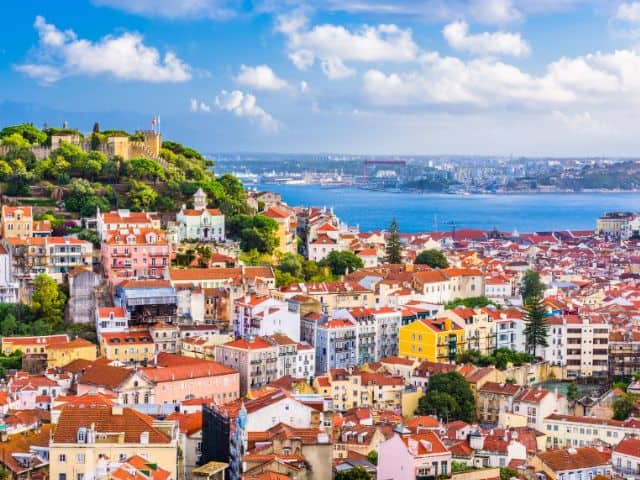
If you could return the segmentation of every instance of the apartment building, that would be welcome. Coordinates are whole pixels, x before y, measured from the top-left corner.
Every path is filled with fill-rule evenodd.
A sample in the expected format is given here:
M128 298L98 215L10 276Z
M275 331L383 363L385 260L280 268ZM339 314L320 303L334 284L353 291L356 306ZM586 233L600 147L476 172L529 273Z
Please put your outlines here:
M122 463L134 455L142 456L148 462L170 472L167 480L175 480L177 476L177 429L174 421L158 421L133 409L104 403L70 403L64 407L53 430L49 447L49 478L57 480L95 480L106 476L110 462Z
M126 209L120 209L116 211L108 212L102 212L98 209L96 215L96 227L99 239L102 241L106 238L108 233L113 233L122 229L128 230L133 229L159 229L161 225L159 221L146 212L132 212Z
M382 358L396 356L398 352L398 334L402 319L402 311L387 307L377 308L353 308L346 310L334 310L334 318L347 318L358 325L358 365L378 361Z
M296 341L300 341L300 313L294 309L290 309L289 303L266 296L251 294L239 299L234 303L235 307L234 332L236 336L243 337L248 335L257 336L263 336L277 334L283 334Z
M496 326L496 348L507 348L517 352L523 353L526 351L524 330L525 324L523 317L523 313L514 309L499 312L499 318L495 320Z
M488 355L495 350L497 342L496 337L496 331L495 312L492 312L487 309L475 309L463 307L459 307L454 309L440 311L437 315L438 319L449 318L459 325L463 326L466 341L465 350L472 350L477 351L484 355Z
M525 417L528 428L533 428L539 431L544 431L544 422L547 417L553 413L566 414L568 408L567 399L562 395L542 389L530 388L523 388L516 396L513 400L513 413L520 416Z
M316 338L314 344L316 351L316 374L320 375L325 373L331 369L340 368L345 368L356 365L358 356L357 348L358 342L358 325L351 321L346 319L333 319L317 325L316 330Z
M7 239L14 238L24 240L32 237L33 233L33 214L31 206L15 206L3 205L1 211L2 215L1 222L3 238Z
M552 448L585 447L600 444L615 446L627 436L640 436L640 421L634 418L623 421L562 414L551 414L544 419L542 432L547 435L547 447Z
M495 425L499 423L501 413L512 413L514 400L523 387L519 385L507 383L485 382L477 391L478 398L477 405L479 422Z
M261 337L248 337L244 339L238 339L215 347L215 357L216 361L234 369L240 373L240 393L242 397L252 390L261 388L279 378L278 371L278 359L279 349L278 345L273 344Z
M609 332L610 328L607 322L599 316L593 315L566 315L547 318L549 336L548 340L549 346L544 349L544 358L553 365L564 367L568 378L595 376L607 376L609 369Z
M166 277L170 263L171 248L162 231L148 228L126 228L115 230L111 230L106 233L101 248L102 264L105 278L115 285L127 279L162 279Z
M613 473L615 477L623 478L629 480L640 480L640 439L636 438L625 438L612 450L611 462L613 469Z
M289 337L279 334L266 337L267 341L278 346L278 377L289 376L295 379L308 379L315 375L315 348L310 345L297 342Z
M402 405L402 394L405 387L403 378L399 376L391 376L384 374L368 372L358 370L337 368L329 370L326 375L319 376L314 379L314 388L322 395L332 398L334 409L340 411L344 411L354 408L400 409Z
M399 356L420 361L427 360L431 362L453 362L458 354L466 350L465 329L450 318L441 318L439 319L420 319L399 328Z
M640 368L640 332L636 331L616 331L609 334L609 375L613 377L620 376L632 377Z
M113 361L118 361L127 364L132 364L151 361L155 353L155 346L148 329L140 328L142 329L131 329L119 332L102 332L99 336L99 344L101 356Z
M278 242L277 250L283 253L297 253L297 247L296 234L297 222L296 217L283 208L274 206L266 209L259 214L273 219L278 224L278 228L276 235Z
M609 477L611 474L610 455L600 449L592 447L585 447L583 448L571 448L559 450L552 450L538 453L530 463L537 471L542 471L550 480L563 480L590 479L602 476Z
M6 244L10 252L12 260L12 269L16 277L31 281L39 274L46 274L55 279L58 283L62 283L70 270L79 267L91 268L93 264L93 243L72 237L37 237L21 238L15 237L6 240Z
M0 244L0 303L12 303L14 304L18 302L19 294L19 287L18 282L15 281L13 276L11 258L8 252L4 246Z

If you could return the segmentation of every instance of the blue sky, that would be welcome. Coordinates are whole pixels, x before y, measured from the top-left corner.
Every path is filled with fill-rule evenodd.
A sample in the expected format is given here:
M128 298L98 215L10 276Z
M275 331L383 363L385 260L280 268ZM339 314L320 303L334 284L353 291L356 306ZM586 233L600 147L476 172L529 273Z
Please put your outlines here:
M148 128L153 115L160 115L164 135L209 152L330 152L388 154L451 154L635 156L640 154L638 108L640 101L640 1L592 0L317 0L306 3L300 0L125 0L11 2L0 35L0 123L30 122L57 125L63 122L88 131L96 120L105 128Z

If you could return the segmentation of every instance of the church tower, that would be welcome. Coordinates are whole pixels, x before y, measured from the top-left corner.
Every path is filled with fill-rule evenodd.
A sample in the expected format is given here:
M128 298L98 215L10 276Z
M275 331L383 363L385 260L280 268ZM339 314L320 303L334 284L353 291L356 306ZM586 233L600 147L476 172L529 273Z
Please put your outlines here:
M193 196L194 202L193 200L194 208L194 209L199 211L204 210L207 208L207 195L205 194L201 188L199 188L195 193Z

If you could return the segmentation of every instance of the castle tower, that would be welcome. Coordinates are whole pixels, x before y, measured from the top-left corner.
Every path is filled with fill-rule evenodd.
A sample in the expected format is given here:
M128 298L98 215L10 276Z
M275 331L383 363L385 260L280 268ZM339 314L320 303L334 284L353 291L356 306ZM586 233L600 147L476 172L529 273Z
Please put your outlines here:
M207 207L207 196L200 187L194 194L193 197L194 209L199 211L201 210L205 210Z
M141 132L143 136L145 146L152 156L156 157L159 156L160 151L162 144L162 136L159 132L144 130L146 131Z

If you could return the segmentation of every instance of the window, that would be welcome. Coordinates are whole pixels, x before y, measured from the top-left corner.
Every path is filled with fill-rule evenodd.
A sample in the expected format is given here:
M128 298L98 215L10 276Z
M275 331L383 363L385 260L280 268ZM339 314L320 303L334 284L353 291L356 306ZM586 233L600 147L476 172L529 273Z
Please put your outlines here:
M77 454L76 463L80 464L84 464L85 462L85 455L83 454Z
M60 454L59 457L59 462L62 463L66 463L66 454Z
M66 473L59 473L58 480L67 480Z

